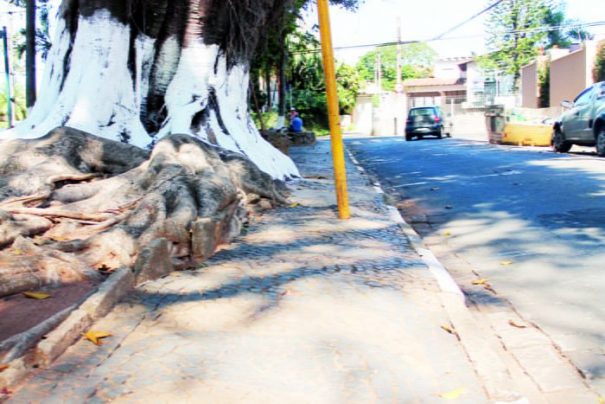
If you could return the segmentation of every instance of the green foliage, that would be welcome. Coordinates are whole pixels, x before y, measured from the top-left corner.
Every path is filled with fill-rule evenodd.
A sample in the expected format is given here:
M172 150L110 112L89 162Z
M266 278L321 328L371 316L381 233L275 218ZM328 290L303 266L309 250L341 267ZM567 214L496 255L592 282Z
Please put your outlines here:
M291 36L289 45L290 57L290 69L289 74L292 97L292 106L298 110L307 128L315 126L324 127L328 125L327 106L325 91L325 83L321 55L313 50L317 49L320 45L315 37L308 33L297 33ZM340 110L340 114L349 114L353 111L360 86L360 78L356 71L353 67L342 64L337 67L336 76Z
M394 90L397 80L396 76L397 56L397 46L388 46L371 51L362 56L357 65L357 69L362 79L367 82L374 81L378 55L380 56L382 75L382 86L384 90L390 91ZM431 77L432 73L432 66L437 56L437 52L428 45L424 43L415 43L411 44L402 45L401 61L402 67L402 79Z
M547 32L545 48L548 49L555 47L562 48L567 48L572 45L573 42L580 40L580 41L592 39L594 36L581 28L575 27L570 29L553 29ZM546 11L543 24L548 27L559 27L576 23L578 21L568 19L565 14L565 6L564 2L559 4L555 4Z
M578 39L586 40L594 38L591 34L580 28L567 29L555 28L573 23L576 21L567 19L565 13L565 3L560 0L509 0L501 3L492 10L487 22L486 29L488 36L486 43L489 53L485 56L479 58L479 62L484 69L497 71L512 75L517 87L521 67L532 62L539 53L540 48L550 49L554 47L565 48L569 46ZM551 30L545 30L549 26Z
M605 40L598 43L597 54L595 62L595 66L593 70L593 74L595 82L605 81Z
M49 0L36 0L36 5L38 20L40 27L36 29L35 37L36 45L36 51L41 54L42 58L46 59L51 46L51 40L49 36ZM18 36L14 42L15 54L18 59L21 59L25 53L26 45L26 29L23 28L18 31ZM7 2L16 6L26 8L26 0L6 0Z
M25 93L23 88L19 86L13 90L13 94L12 94L14 102L13 105L13 113L16 120L19 121L25 119L27 112L25 104ZM6 93L4 87L0 91L0 127L5 128L7 127L7 98Z
M340 109L340 113L343 115L351 115L355 107L360 86L360 78L355 68L342 63L337 70L337 86Z
M539 64L538 73L539 99L539 108L546 108L550 107L550 61L545 61Z
M480 59L483 69L497 70L513 76L517 83L521 67L530 63L538 55L538 47L546 42L547 34L536 30L542 28L550 10L554 5L552 0L509 0L501 3L493 9L488 18L486 29L488 36L486 42L489 54Z

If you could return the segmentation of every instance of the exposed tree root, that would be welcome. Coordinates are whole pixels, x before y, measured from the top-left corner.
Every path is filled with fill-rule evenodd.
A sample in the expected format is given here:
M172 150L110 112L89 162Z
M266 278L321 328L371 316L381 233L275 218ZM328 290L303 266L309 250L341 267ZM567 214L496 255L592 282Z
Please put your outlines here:
M60 128L37 140L15 140L0 142L0 245L5 247L0 253L0 297L48 284L56 284L98 276L96 270L109 271L125 266L133 267L142 250L158 239L167 240L170 257L178 267L187 266L207 255L208 250L238 234L246 214L245 208L246 194L257 194L276 203L285 203L284 191L270 177L241 155L214 147L186 135L171 135L161 140L150 153L132 146L99 138L70 128ZM199 245L205 243L204 231L212 234L210 247Z

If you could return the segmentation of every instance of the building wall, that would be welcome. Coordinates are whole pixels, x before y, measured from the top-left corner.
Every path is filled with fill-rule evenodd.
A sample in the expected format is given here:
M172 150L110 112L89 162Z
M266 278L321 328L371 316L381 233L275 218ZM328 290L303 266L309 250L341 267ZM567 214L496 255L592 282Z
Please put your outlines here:
M435 62L433 74L435 78L452 79L458 79L461 75L461 71L457 61L447 61L442 60Z
M594 43L588 42L584 48L568 55L551 61L550 95L550 103L551 107L559 106L563 100L572 100L583 90L593 84L592 71L596 53L596 47Z
M352 116L353 124L355 128L355 132L361 133L365 135L369 135L372 133L373 121L373 113L372 96L363 94L358 96L355 108Z
M521 85L522 107L525 108L539 108L538 79L538 63L536 62L526 66L521 69Z
M405 121L407 113L407 104L405 95L393 93L384 93L380 96L381 102L377 103L373 95L364 94L358 96L355 110L352 117L354 128L354 132L366 135L383 136L397 135L402 136L405 129Z
M467 80L466 84L467 90L467 101L470 106L484 106L485 81L485 77L483 72L479 66L476 62L472 61L467 64Z

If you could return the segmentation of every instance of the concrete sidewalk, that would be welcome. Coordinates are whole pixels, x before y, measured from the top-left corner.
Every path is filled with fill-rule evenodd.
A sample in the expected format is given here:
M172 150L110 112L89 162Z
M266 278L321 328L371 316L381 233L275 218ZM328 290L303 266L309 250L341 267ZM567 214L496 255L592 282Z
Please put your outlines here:
M268 211L242 236L197 270L179 272L141 286L93 328L113 333L100 348L84 340L71 347L52 367L33 376L13 397L11 402L237 402L314 403L389 402L439 402L455 398L457 402L479 403L504 398L519 398L504 385L499 385L502 395L493 393L502 379L501 368L481 369L456 336L444 330L452 327L451 306L448 312L443 303L462 300L453 293L443 292L437 281L373 186L349 161L348 177L353 218L348 221L336 220L329 142L319 142L315 147L291 148L291 153L306 179L292 186L292 200L301 205Z

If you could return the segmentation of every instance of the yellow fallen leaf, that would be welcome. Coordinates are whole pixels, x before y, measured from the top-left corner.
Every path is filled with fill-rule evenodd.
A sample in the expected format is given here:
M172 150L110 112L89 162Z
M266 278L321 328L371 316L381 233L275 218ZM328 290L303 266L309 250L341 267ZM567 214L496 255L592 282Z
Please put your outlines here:
M454 329L448 325L441 325L441 327L442 329L450 334L455 335L456 333Z
M12 250L12 253L15 255L22 255L23 253L23 251L19 249L16 249Z
M112 335L111 333L103 331L97 331L91 330L84 334L84 338L88 340L96 345L102 345L102 341L100 341L104 338L111 337Z
M50 298L51 296L50 294L42 292L23 292L23 295L26 297L37 300L42 300Z
M605 404L605 398L604 398L601 396L599 396L598 399L599 404Z
M443 398L447 400L453 400L458 398L465 392L465 388L458 388L458 389L445 393L439 394L439 397Z
M7 370L10 366L7 364L0 364L0 372L4 372L2 371Z
M488 281L487 279L477 279L479 280L475 280L471 283L474 285L485 285L489 282Z
M301 205L299 204L301 203L296 202L291 204L290 203L290 208L295 208Z
M509 266L513 264L513 262L509 260L503 260L505 261L501 261L500 264L502 266Z
M446 231L442 234L447 237L451 236L451 232L450 231Z

